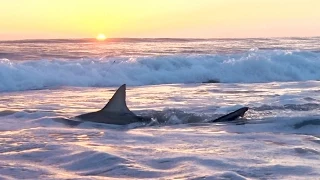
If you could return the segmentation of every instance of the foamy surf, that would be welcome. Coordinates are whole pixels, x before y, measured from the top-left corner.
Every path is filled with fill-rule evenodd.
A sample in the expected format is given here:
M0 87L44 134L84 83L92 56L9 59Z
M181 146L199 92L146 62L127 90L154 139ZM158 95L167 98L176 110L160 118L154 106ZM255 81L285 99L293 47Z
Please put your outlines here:
M127 94L127 104L136 114L152 116L156 118L167 119L167 123L150 125L144 124L131 124L127 126L118 126L87 122L71 126L55 120L59 118L70 118L83 113L101 109L114 93L115 88L80 88L70 87L48 90L39 90L20 92L5 92L0 98L0 121L1 125L0 142L0 178L5 179L116 179L120 178L141 179L300 179L315 179L320 176L319 161L320 148L319 115L319 81L308 82L239 84L180 84L128 87ZM220 116L237 108L242 105L251 107L243 123L219 123L215 124L205 123L206 119ZM204 123L188 124L181 124L187 118L196 118Z
M125 57L97 59L63 60L43 60L13 61L6 59L0 59L0 91L17 91L39 89L51 89L65 86L82 87L105 87L118 86L124 83L132 86L179 83L199 83L206 82L211 80L224 83L243 83L276 82L320 80L320 53L303 51L289 51L277 50L271 51L255 50L246 53L232 54L225 55L221 54L213 55L181 55L159 56L141 57L129 58Z

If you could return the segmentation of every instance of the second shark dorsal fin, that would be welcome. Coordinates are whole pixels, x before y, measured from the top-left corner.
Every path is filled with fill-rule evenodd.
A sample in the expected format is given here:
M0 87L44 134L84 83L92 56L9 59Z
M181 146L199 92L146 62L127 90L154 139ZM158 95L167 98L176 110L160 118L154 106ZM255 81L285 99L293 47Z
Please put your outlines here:
M102 111L108 112L125 113L132 113L128 108L126 104L126 84L122 84L124 85L120 86L112 97L103 109L100 110Z

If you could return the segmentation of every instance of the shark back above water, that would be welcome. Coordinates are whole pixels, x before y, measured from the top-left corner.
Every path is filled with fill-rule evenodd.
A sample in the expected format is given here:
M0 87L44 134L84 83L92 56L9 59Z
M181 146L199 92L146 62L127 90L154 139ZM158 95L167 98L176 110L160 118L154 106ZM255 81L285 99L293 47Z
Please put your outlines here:
M83 121L89 121L108 124L122 125L131 124L129 123L139 122L143 121L143 118L134 114L134 113L130 111L126 104L126 86L125 84L121 85L118 89L107 104L106 103L105 107L98 111L84 114L75 117Z
M134 113L130 111L126 104L126 84L124 84L118 88L118 89L109 101L105 106L105 107L98 111L84 114L74 117L82 121L88 121L100 123L119 125L126 125L132 123L139 122L143 122L147 123L151 122L151 117L144 117L135 115ZM244 116L245 112L249 109L246 106L235 111L207 122L213 123L218 122L225 122L232 121Z

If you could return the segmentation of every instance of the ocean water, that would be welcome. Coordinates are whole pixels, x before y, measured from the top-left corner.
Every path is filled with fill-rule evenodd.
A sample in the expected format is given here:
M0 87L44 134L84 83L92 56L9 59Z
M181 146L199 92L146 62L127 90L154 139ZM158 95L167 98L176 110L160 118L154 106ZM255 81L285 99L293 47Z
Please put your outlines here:
M308 38L234 39L110 39L104 42L97 42L92 39L2 41L0 45L0 179L191 179L320 179L320 37ZM105 105L119 86L127 83L127 105L136 114L165 119L167 123L154 125L134 123L124 126L110 125L88 122L75 126L69 126L56 120L60 118L70 118L83 113L99 110ZM250 107L244 119L236 122L212 124L205 122L244 106ZM213 80L221 83L202 83ZM195 123L186 124L190 120Z

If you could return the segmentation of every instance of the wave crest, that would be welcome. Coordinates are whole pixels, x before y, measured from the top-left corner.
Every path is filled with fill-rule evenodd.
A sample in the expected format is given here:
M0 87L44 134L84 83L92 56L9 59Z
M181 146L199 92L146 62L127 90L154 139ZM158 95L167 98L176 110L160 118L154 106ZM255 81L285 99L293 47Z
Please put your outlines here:
M282 81L295 81L320 80L320 53L304 51L287 51L277 50L271 51L253 50L246 53L223 55L216 54L212 55L180 55L127 58L121 57L117 58L95 59L63 60L42 60L20 61L11 61L7 59L0 59L0 91L14 91L35 89L52 88L63 86L72 86L89 87L96 86L100 87L117 86L125 83L129 85L145 85L175 83L199 83L214 79L226 83L248 83Z

